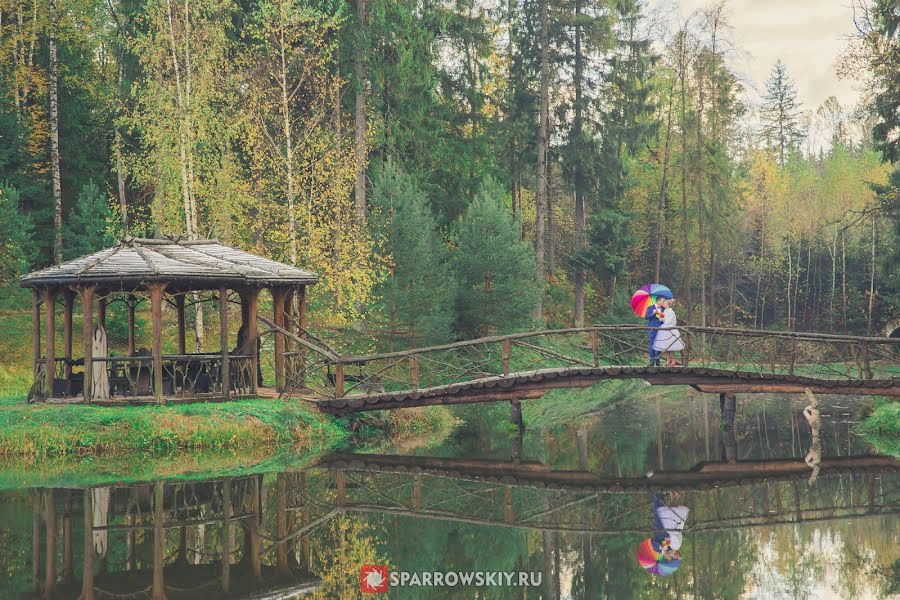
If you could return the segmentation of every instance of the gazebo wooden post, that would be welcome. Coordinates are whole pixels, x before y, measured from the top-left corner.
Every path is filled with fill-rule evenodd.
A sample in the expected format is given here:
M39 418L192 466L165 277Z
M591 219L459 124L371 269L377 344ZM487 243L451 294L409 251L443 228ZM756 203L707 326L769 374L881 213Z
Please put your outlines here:
M72 500L72 490L65 490L64 494L63 515L63 579L66 583L70 583L73 578L73 549L72 545L73 529Z
M81 294L83 321L84 366L83 385L83 395L85 402L90 402L92 394L92 354L93 332L93 302L95 290L94 286L86 286L81 289Z
M227 400L230 395L231 380L230 373L228 341L228 309L227 288L223 285L219 290L219 307L220 329L220 345L222 357L221 374L223 396Z
M127 298L128 316L127 315L128 338L127 343L129 356L134 356L136 349L136 337L135 314L137 300L134 294L129 294Z
M66 394L71 396L71 382L73 349L73 320L74 298L74 292L69 289L63 290L64 302L64 336L63 340L64 344L65 369L66 387Z
M291 288L287 288L284 303L284 328L289 331L294 332L294 303L295 291L292 286ZM296 362L295 357L292 353L295 346L294 342L289 338L285 336L284 344L285 360L286 383L289 383L287 375L296 376L295 368Z
M152 600L165 600L164 586L165 538L163 505L164 497L164 484L161 480L155 483L153 509L153 569L151 593Z
M307 323L306 316L307 312L306 309L307 303L306 286L302 285L298 287L297 295L298 297L298 312L297 319L300 330L298 333L301 338L305 339L306 335L305 331ZM298 359L299 363L298 367L298 386L305 386L306 366L307 368L306 357L307 356L305 347L298 345Z
M231 480L226 478L223 482L223 520L222 545L221 570L221 580L222 590L225 594L229 593L230 583L231 539L230 533L231 527L232 508L231 487Z
M257 324L259 289L248 289L246 294L247 300L247 312L245 348L244 353L248 352L252 356L251 361L251 376L249 389L251 394L255 395L257 393L258 381L257 381L259 366L258 339L257 341L258 329Z
M54 391L55 371L55 304L56 290L48 286L45 290L44 305L46 321L46 329L45 333L46 343L46 357L45 364L46 374L45 381L46 385L45 392L45 397L49 398L53 396Z
M283 473L277 473L276 479L276 566L279 577L287 577L291 574L288 562L288 543L285 539L287 535L287 496L288 492L287 483L287 474Z
M106 330L106 325L107 303L108 303L107 296L105 291L101 291L98 297L97 306L97 322L99 326Z
M56 585L56 549L57 539L55 494L55 490L52 488L45 492L46 536L46 551L44 592L45 598L50 598L54 596Z
M178 338L178 353L182 355L186 354L186 337L185 314L185 294L181 293L175 295L175 303L177 316Z
M83 496L84 524L83 570L81 600L94 600L95 596L94 591L94 556L95 558L93 539L93 511L92 492L89 488L84 490Z
M41 352L41 311L40 307L41 299L41 292L40 288L36 287L32 290L33 301L32 320L33 354L33 376L37 378L40 367L41 369L40 361L42 357Z
M249 520L250 543L249 548L245 548L245 552L249 552L250 556L251 572L254 578L258 581L262 580L261 563L261 558L260 517L260 483L259 478L255 477L252 480L251 492L252 496L251 504L253 515Z
M163 404L163 371L162 348L162 306L163 292L165 287L165 283L154 283L150 285L151 299L152 341L153 390L154 397L157 404Z
M281 332L276 329L274 336L274 355L276 386L276 391L280 393L284 392L285 386L284 357L285 347L285 337ZM273 301L273 319L277 327L285 328L285 313L284 304L287 293L286 288L274 287L270 289Z

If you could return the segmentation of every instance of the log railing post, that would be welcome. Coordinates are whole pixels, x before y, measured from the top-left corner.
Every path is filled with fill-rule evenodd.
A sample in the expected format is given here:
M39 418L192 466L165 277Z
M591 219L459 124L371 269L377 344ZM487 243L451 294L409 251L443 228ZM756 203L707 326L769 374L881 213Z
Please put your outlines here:
M594 368L599 368L599 338L598 331L594 329L590 331L590 339L593 362Z
M869 343L865 340L862 344L862 351L863 361L864 375L866 379L873 379L873 374L871 368L869 347Z
M511 338L504 338L501 343L501 352L502 368L503 376L508 376L510 372Z
M797 339L795 336L791 336L791 341L789 361L789 374L793 375L794 373L796 358L796 345Z
M419 390L419 361L417 355L411 355L409 358L409 366L411 385L413 390Z
M343 397L344 393L344 366L342 362L339 361L335 363L335 380L334 384L335 388L335 398L339 398Z

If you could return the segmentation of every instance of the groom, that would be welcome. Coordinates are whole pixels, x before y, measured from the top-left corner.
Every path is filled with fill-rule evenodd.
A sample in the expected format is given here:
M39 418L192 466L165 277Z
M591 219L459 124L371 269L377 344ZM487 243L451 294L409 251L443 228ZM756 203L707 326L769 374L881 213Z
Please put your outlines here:
M649 354L650 366L660 366L660 357L662 352L653 348L658 331L656 328L661 327L663 323L661 316L664 310L663 304L664 300L660 295L653 304L648 307L644 318L648 321L648 325L651 329L649 331Z

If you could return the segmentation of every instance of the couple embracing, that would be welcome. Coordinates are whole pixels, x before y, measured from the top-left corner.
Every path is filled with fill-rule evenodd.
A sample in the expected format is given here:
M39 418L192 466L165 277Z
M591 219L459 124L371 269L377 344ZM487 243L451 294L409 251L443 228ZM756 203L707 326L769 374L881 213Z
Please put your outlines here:
M649 352L650 366L661 366L661 357L665 355L667 367L677 366L674 352L682 351L685 347L677 326L677 317L674 310L674 299L657 296L655 302L647 308L644 317L648 322L650 328L649 335Z

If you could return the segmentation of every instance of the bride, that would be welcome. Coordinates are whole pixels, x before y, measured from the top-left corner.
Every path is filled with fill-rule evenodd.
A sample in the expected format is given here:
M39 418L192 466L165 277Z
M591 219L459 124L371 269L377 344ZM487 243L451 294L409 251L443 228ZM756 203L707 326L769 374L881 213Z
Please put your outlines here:
M653 345L653 349L666 355L666 367L676 366L677 362L674 357L674 353L684 350L684 344L677 326L677 318L673 308L674 304L674 299L669 299L664 303L665 309L663 315L663 322L658 331Z

